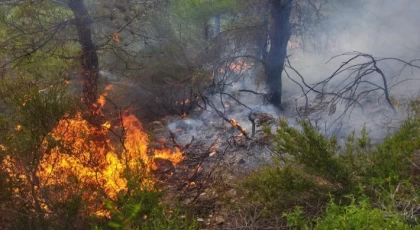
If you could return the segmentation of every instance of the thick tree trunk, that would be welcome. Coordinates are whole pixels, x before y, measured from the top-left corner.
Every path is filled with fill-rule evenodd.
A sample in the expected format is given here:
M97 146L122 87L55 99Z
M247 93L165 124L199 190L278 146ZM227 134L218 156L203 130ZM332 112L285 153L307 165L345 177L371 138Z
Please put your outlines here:
M270 44L270 50L268 54L267 67L266 71L267 73L267 84L269 88L270 92L270 102L277 107L281 108L282 90L282 79L281 77L287 53L287 45L290 38L291 31L290 18L292 7L292 0L270 0L271 18L272 23L270 37L271 35Z
M89 112L94 115L98 113L99 108L97 102L98 97L97 90L97 84L99 72L98 67L98 59L96 51L96 47L92 39L92 34L91 25L92 21L89 15L86 7L83 0L70 0L69 6L74 14L74 24L78 32L79 42L82 47L82 51L80 59L81 67L83 78L83 101L87 107Z

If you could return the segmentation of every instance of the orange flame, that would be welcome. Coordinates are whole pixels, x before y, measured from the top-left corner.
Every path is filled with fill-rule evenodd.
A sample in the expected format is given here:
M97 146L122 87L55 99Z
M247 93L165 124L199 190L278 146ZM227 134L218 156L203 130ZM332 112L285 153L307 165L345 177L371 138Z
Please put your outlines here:
M170 161L175 165L179 164L183 159L183 154L180 150L180 149L176 147L175 150L175 152L173 152L169 149L155 150L154 158L156 158L165 159ZM153 170L156 170L157 168L156 164L153 164L152 167Z
M118 43L120 43L119 33L118 32L114 32L116 33L113 33L112 39Z
M233 119L231 119L230 122L230 124L234 127L238 129L243 133L247 132L245 131L247 130L243 128Z
M219 71L222 73L224 73L228 71L226 70L230 70L237 73L243 73L251 68L251 65L244 61L245 60L241 60L237 62L231 62L227 68L223 68Z
M47 189L56 200L63 201L82 192L83 199L90 203L90 213L104 214L102 206L98 204L98 197L102 195L111 199L115 199L118 193L127 190L127 183L126 174L128 170L137 174L145 174L144 178L149 178L145 175L157 167L154 163L154 158L166 159L176 165L183 160L183 153L178 149L172 151L168 149L156 150L153 155L148 147L150 142L147 134L143 130L141 122L133 115L126 115L121 119L125 134L119 146L111 142L111 122L107 121L99 128L95 127L85 120L80 112L73 117L65 116L50 133L51 139L43 143L43 151L50 153L44 154L36 171L36 175L39 179L38 188ZM19 175L29 181L28 175L15 159L11 157L6 157L0 166L7 172L14 175ZM98 108L102 108L106 101L106 93L98 99ZM143 184L149 188L153 187L154 181L144 179ZM6 150L7 146L0 145L0 150ZM106 90L111 90L113 86L107 86ZM20 125L15 128L20 130Z

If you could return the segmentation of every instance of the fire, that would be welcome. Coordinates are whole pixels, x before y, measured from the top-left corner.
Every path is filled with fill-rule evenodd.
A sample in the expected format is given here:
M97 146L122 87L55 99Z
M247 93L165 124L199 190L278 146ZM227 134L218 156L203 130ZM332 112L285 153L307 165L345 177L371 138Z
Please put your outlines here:
M121 39L120 41L119 33L118 32L114 32L116 33L113 33L112 39L118 43L120 43Z
M37 166L35 175L31 175L12 157L6 157L0 166L3 170L17 177L22 177L30 183L36 178L38 199L47 204L50 199L57 201L64 201L76 195L80 194L85 201L89 203L89 212L99 214L104 213L102 201L106 199L116 199L119 193L128 190L127 172L131 172L136 175L144 175L144 180L142 184L149 188L153 187L154 181L149 179L146 175L157 167L154 163L155 158L167 159L176 165L183 160L183 155L180 149L171 150L167 149L152 151L149 147L149 137L143 130L142 124L134 115L126 114L120 119L122 123L120 128L124 131L118 142L112 139L111 130L112 122L108 121L99 127L95 127L83 118L82 113L78 112L75 116L65 116L50 133L51 138L44 141L42 149L45 153ZM106 101L106 93L98 98L98 114ZM0 145L0 150L6 150L6 146ZM48 205L43 205L44 210L49 210ZM109 86L105 90L111 90L113 86ZM20 129L19 125L16 129Z
M191 102L190 99L187 99L185 100L182 102L183 101L179 102L181 101L176 101L175 104L178 105L186 105L190 103Z
M227 68L223 68L219 71L222 73L224 73L228 70L238 73L243 73L250 69L251 67L252 66L243 60L239 60L241 61L235 62L230 63L228 67Z
M230 122L231 125L239 130L242 134L246 136L246 129L242 128L234 119L231 119Z
M300 46L300 41L298 40L289 40L288 43L289 48L299 48Z
M217 136L217 138L213 144L209 149L209 155L210 157L215 155L216 153L217 155L217 150L219 149L222 144L222 143L219 136L218 138Z
M179 148L175 148L175 152L173 152L169 149L157 150L155 150L154 154L154 158L166 159L170 161L174 164L176 165L182 161L183 159L183 154L180 150ZM157 169L157 167L154 163L152 166L153 171Z
M101 125L104 127L108 129L112 128L111 127L111 123L108 121L103 124Z
M55 187L66 190L66 186L72 186L73 181L77 181L80 186L78 189L83 189L92 193L97 188L101 188L105 194L111 198L115 198L118 192L126 188L126 180L122 174L125 168L124 162L133 160L126 156L118 156L113 146L106 147L104 144L110 144L110 140L106 139L101 141L95 139L98 134L96 127L94 127L81 117L81 112L74 118L66 118L60 121L56 128L51 133L54 140L62 144L62 146L53 148L50 154L44 156L40 163L37 171L37 175L40 181L40 187ZM87 200L95 198L88 194L82 194ZM73 195L74 190L68 194L64 190L62 195ZM102 134L106 135L106 130L102 129ZM72 181L68 181L72 177Z
M105 91L109 91L113 89L113 85L111 84L110 84L105 87Z

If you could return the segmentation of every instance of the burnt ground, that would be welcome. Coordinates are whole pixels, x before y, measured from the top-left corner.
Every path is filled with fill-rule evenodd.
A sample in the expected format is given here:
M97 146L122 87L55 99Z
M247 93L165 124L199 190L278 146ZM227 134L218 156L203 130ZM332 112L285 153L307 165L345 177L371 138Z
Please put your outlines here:
M157 160L158 170L153 173L162 183L168 202L178 201L187 207L196 217L204 229L216 229L226 227L228 216L226 204L237 202L235 182L253 169L263 164L268 164L271 152L261 126L257 118L255 137L247 138L232 125L220 119L204 119L198 112L182 120L178 117L167 117L159 121L153 122L150 132L154 138L155 147L173 148L177 147L181 149L185 155L184 159L178 166L174 166L167 160ZM272 120L267 120L267 115L263 115L265 121L274 123L274 118L268 115Z
M159 109L158 105L153 106L155 110L150 110L150 106L154 104L151 92L133 84L129 78L102 82L103 87L112 83L113 89L107 92L107 103L103 109L103 113L118 126L116 118L119 112L126 110L133 114L142 122L144 130L151 135L151 147L156 149L163 148L175 149L179 147L184 154L184 160L177 165L173 165L169 160L155 159L158 169L153 173L163 189L167 203L174 204L180 203L192 212L203 228L216 229L223 226L227 219L226 202L230 203L235 202L235 193L234 182L247 173L258 166L269 162L270 154L269 147L262 130L262 121L256 120L257 127L254 138L247 138L236 128L231 124L216 116L202 116L203 111L197 110L192 112L188 117L174 116L165 116L165 111L154 113ZM264 121L273 122L274 118L264 113Z
M154 173L166 193L166 199L169 204L181 203L193 213L203 228L212 229L222 228L229 224L229 215L226 204L231 204L238 201L235 185L240 178L259 166L270 163L270 157L273 153L262 129L262 122L275 123L275 118L264 112L257 113L255 135L249 138L245 137L241 132L212 111L203 111L198 108L185 117L178 116L169 116L167 111L161 107L154 96L153 89L146 89L141 86L135 86L130 79L120 79L116 81L110 81L105 83L112 83L114 87L108 94L108 102L103 110L105 114L114 114L120 110L127 109L139 119L143 124L145 131L151 135L152 139L151 148L180 148L184 155L184 159L179 165L173 165L169 160L156 159L155 163L159 167ZM326 111L332 113L329 103L318 103L315 99L309 108L297 107L298 113L305 117ZM247 117L248 113L236 110L235 117L240 125L247 128L246 132L250 134L250 122ZM289 103L292 108L295 103ZM284 114L289 118L294 116Z

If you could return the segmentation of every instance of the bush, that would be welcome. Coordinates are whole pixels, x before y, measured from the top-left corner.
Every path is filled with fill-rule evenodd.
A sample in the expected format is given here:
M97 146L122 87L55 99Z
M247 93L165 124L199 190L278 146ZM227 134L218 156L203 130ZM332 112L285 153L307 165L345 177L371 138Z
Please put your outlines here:
M299 166L290 164L282 166L277 162L273 165L264 167L254 172L242 182L247 192L247 198L260 204L265 207L269 211L275 213L281 213L288 209L292 208L297 205L311 204L315 205L321 198L328 199L328 192L332 190L327 183L321 183L322 179L311 176L305 173Z
M383 143L377 146L377 150L372 152L371 157L371 163L375 166L368 169L368 175L372 177L387 178L394 174L398 174L406 170L410 165L410 159L416 149L420 149L420 119L415 118L405 121L398 132L393 135L386 138Z
M127 190L120 192L115 200L107 200L104 202L107 213L105 220L100 218L92 219L96 229L104 229L127 230L127 229L150 230L182 229L191 230L198 229L196 222L178 207L173 208L163 203L162 198L163 194L155 184L149 182L153 180L152 175L143 169L145 165L126 169L124 175L127 180Z
M363 200L357 203L354 198L351 198L351 203L346 206L342 206L338 205L333 202L329 203L324 215L311 221L307 221L304 219L302 210L298 208L293 212L285 214L284 215L287 219L288 227L294 229L314 229L316 230L343 229L411 229L397 213L389 213L377 208L373 208L368 200ZM420 228L413 228L416 229L420 229Z
M418 114L404 122L399 131L386 138L383 143L375 146L371 142L365 128L358 138L354 132L349 135L345 143L344 148L340 149L335 138L327 138L322 135L307 121L300 121L301 130L289 126L286 121L281 120L275 133L271 133L267 126L266 132L273 142L274 149L276 153L273 159L274 164L263 166L254 171L241 182L246 203L241 205L257 204L271 211L263 218L270 219L277 218L278 213L286 213L289 226L298 229L314 228L319 229L403 229L408 228L410 224L417 227L418 215L416 211L420 205L418 185L419 178L416 174L419 170L415 151L420 149L420 120ZM313 218L323 212L324 207L328 207L322 218ZM288 212L297 206L301 207L292 212ZM357 205L355 200L361 200ZM313 220L308 222L304 219Z
M346 168L337 157L338 149L337 141L335 137L327 138L322 135L313 127L309 121L298 121L302 128L302 132L288 125L287 121L281 119L275 134L272 134L266 130L269 136L271 136L275 145L275 150L279 155L283 155L287 154L291 156L290 161L302 165L305 171L310 174L319 176L331 181L331 182L338 183L345 185L349 183L349 176Z
M160 204L155 193L150 193L148 194L144 194L143 200L136 200L135 198L125 202L121 208L121 212L112 202L107 201L107 208L112 214L112 219L105 228L109 228L119 230L134 229L155 230L178 229L193 230L198 228L198 226L194 220L186 217L185 213L181 212L179 208L171 209L170 208ZM142 196L138 196L137 199ZM101 229L99 226L97 229Z
M144 185L139 178L131 177L129 183L132 188L128 191L120 194L115 202L110 200L105 201L105 208L109 211L111 218L105 225L96 225L95 229L108 229L123 230L130 229L155 230L178 229L182 229L191 230L198 229L197 223L191 218L187 217L187 213L183 212L178 207L172 208L163 204L161 200L163 194L155 187L149 187Z
M0 103L8 109L0 115L0 169L0 185L3 186L0 195L0 214L7 216L7 223L1 218L0 226L10 229L87 229L91 226L104 229L195 229L195 223L188 218L181 218L181 211L170 212L169 208L162 204L161 195L156 188L149 185L150 175L143 166L131 167L124 172L124 178L128 181L126 190L121 190L117 197L109 196L98 181L103 179L99 177L100 171L94 171L96 180L89 181L89 171L82 177L73 174L73 170L81 172L87 168L98 169L97 165L84 164L82 168L77 166L78 161L63 161L57 156L73 156L82 162L84 156L81 152L98 150L90 138L91 125L84 125L87 121L77 122L82 120L79 115L72 116L77 107L76 100L68 94L64 85L51 87L41 90L36 85L21 89L13 88L24 85L10 82L0 86L0 94L5 94ZM49 167L42 168L42 162L48 156L52 156L52 167L58 170L50 172L49 177L41 178L40 173L47 171ZM104 197L108 197L107 205L111 218L109 222L106 216L99 218L98 216L103 209ZM64 123L64 129L57 133L52 132L60 123ZM66 162L70 167L63 170L57 162ZM82 140L87 142L77 144L75 140ZM81 120L64 119L77 117ZM93 158L90 162L101 163ZM70 134L71 138L66 140L65 136ZM76 122L74 127L70 126L71 122ZM56 140L55 134L61 138ZM96 217L90 216L94 213Z

